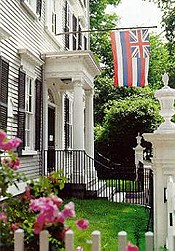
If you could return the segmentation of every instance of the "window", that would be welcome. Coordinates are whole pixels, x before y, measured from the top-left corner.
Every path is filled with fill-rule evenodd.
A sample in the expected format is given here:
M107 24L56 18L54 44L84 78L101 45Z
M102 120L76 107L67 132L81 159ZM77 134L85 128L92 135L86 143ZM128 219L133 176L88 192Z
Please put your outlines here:
M38 80L34 81L34 79L30 76L25 73L21 68L19 71L18 100L18 137L22 139L22 143L18 149L18 152L20 156L22 153L26 154L30 154L34 153L34 150L40 150L41 128L41 121L42 103L41 99L42 95L42 85L41 81Z
M81 22L81 18L76 17L73 13L71 7L66 0L65 7L65 27L64 31L68 34L65 34L65 49L70 50L82 50L87 49L87 40L82 34L83 27L82 26Z
M41 16L42 4L42 0L21 0L21 2L26 9L34 18L38 15Z
M33 10L36 10L36 0L26 0L26 2L30 5Z
M33 126L34 116L33 106L34 102L34 86L33 79L28 76L26 76L26 80L25 97L25 149L33 149L33 134L34 130Z
M52 31L55 35L56 33L56 23L57 19L56 10L56 5L55 0L52 0Z

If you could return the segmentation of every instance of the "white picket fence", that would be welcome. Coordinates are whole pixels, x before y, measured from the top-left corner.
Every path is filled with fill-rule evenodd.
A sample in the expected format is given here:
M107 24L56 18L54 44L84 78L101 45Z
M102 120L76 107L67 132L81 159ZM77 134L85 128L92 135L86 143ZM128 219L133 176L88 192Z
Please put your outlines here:
M24 231L21 229L19 229L15 231L14 240L14 251L24 251ZM74 231L70 230L66 232L65 239L65 251L70 251L81 250L78 248L75 249L74 244ZM40 239L39 237L40 242L40 246L39 250L42 251L49 251L49 234L47 230L43 230L40 234ZM101 234L99 231L96 231L92 232L92 251L101 251ZM118 251L124 251L126 250L127 240L127 233L123 231L122 231L118 233ZM153 239L154 237L152 232L147 232L145 235L145 251L153 251L154 242ZM114 250L116 250L116 247L114 247Z

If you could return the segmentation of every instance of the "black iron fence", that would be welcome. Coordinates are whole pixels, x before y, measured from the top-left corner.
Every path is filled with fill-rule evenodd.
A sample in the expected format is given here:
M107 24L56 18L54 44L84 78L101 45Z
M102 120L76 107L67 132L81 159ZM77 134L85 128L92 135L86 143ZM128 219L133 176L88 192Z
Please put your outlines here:
M62 169L64 176L68 178L68 183L77 184L85 184L86 190L88 194L91 190L97 197L106 198L112 201L139 204L146 205L152 208L153 206L153 177L152 170L148 168L144 168L142 163L137 167L130 167L122 166L118 164L111 164L108 166L93 158L87 155L85 151L81 150L52 150L55 151L51 153L52 159L54 155L54 167L50 162L49 151L44 151L44 158L45 176L53 170L58 171Z

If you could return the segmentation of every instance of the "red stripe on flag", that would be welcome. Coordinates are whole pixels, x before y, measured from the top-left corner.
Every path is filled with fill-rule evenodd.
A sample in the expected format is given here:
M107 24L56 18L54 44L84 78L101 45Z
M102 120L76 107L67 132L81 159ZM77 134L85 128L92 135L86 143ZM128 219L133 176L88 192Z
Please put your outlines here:
M133 78L132 71L132 57L130 43L130 36L129 31L126 31L125 34L126 51L127 56L127 60L128 74L128 86L132 86L133 82L132 83Z
M114 63L114 85L117 86L119 85L118 80L118 61L117 54L116 43L115 36L115 32L111 32L110 34L112 46L112 51Z
M142 40L141 34L141 30L138 30L138 43L140 51L141 65L141 84L140 82L141 87L144 87L145 85L145 59L143 53L143 45L148 43L144 43Z

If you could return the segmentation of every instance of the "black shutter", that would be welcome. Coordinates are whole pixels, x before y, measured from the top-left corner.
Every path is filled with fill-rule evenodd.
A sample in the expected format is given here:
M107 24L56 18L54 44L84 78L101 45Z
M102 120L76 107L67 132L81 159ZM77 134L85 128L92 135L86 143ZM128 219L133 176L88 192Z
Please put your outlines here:
M84 35L84 50L87 50L87 39Z
M65 96L64 103L64 127L65 143L65 149L69 149L68 148L70 144L69 139L70 141L69 136L69 100L67 96Z
M22 153L22 149L24 149L25 143L25 82L26 76L25 72L21 69L19 70L18 85L18 136L22 141L21 145L18 148L18 154L21 155Z
M77 19L74 14L72 18L73 24L73 32L77 32ZM73 50L76 50L77 48L77 33L73 33Z
M65 5L65 32L69 32L69 30L68 21L69 21L67 17L68 17L68 4L66 0ZM68 49L69 49L69 34L65 34L65 48Z
M36 99L35 104L35 150L40 150L41 134L41 121L42 105L42 82L38 80L36 80L36 85L35 92L36 90L35 101Z
M42 0L37 0L36 13L40 15L41 17L42 4Z
M81 50L82 48L82 36L81 27L79 24L79 27L78 32L79 30L78 37L78 50Z
M6 131L7 127L7 117L8 99L8 83L9 67L9 63L1 58L0 59L0 128Z

